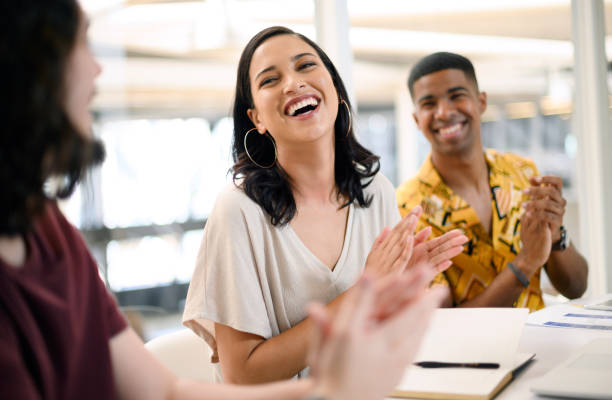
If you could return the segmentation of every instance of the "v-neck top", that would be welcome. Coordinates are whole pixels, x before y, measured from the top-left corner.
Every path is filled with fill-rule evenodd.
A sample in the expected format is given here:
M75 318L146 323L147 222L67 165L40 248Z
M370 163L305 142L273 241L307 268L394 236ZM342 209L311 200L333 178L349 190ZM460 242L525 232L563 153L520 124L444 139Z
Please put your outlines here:
M246 195L243 190L231 184L221 192L208 219L188 293L183 318L184 324L205 339L213 350L213 363L218 361L215 338L214 323L227 325L237 330L258 335L266 339L275 336L296 325L306 317L306 306L313 301L327 304L355 283L363 270L368 253L377 236L385 226L393 227L400 219L393 186L380 172L364 190L366 196L372 196L371 206L367 207L351 204L349 208L344 240L340 257L332 270L313 254L289 225L273 226L264 210ZM222 380L219 367L216 380Z
M539 174L535 165L531 160L509 153L500 153L488 148L484 154L489 170L489 183L491 192L492 221L490 234L486 231L474 209L461 197L445 184L431 161L431 156L427 157L417 176L399 187L396 193L401 215L405 215L416 205L421 204L424 210L419 223L420 229L431 225L433 236L438 236L453 229L461 229L470 239L463 252L454 258L452 266L435 278L433 282L448 285L451 289L454 302L457 305L474 298L484 291L493 280L515 257L521 249L520 228L521 205L526 199L521 191L530 186L529 178ZM541 267L532 277L529 287L525 288L515 303L514 307L526 307L533 311L544 307L540 283Z

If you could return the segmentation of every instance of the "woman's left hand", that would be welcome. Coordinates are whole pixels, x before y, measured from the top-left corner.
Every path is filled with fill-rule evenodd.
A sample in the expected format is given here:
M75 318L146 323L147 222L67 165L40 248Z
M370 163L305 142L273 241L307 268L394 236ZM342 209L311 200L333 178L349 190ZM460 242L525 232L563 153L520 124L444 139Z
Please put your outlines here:
M415 235L413 251L406 268L408 270L419 269L423 269L429 273L430 281L437 274L445 270L452 265L450 259L460 254L463 250L463 246L469 239L459 229L452 230L438 237L428 240L427 239L431 233L431 228L427 227Z

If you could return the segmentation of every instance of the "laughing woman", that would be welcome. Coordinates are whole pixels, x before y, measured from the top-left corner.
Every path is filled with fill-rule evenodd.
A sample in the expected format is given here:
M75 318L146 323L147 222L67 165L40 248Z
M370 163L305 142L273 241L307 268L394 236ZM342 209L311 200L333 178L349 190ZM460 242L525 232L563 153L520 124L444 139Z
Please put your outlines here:
M365 269L380 278L414 267L405 273L418 274L414 268L440 270L450 265L449 259L461 251L464 238L459 232L453 232L436 241L424 242L429 232L414 235L415 215L400 221L392 184L379 171L378 157L357 143L353 130L350 105L345 87L337 71L325 53L311 40L286 28L273 26L255 35L244 49L239 63L233 114L234 121L233 166L234 182L220 194L207 223L185 307L184 323L205 339L213 350L213 362L220 362L217 378L234 383L252 383L278 380L306 374L308 338L312 323L306 312L306 305L314 300L325 304L332 315L343 293L351 289Z

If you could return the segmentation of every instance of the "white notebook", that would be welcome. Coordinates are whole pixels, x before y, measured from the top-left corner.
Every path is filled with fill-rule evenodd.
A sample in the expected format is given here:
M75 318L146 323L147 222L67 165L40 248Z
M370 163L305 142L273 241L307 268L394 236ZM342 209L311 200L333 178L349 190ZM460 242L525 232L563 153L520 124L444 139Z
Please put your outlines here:
M477 362L482 363L486 362L501 364L499 369L449 368L424 368L416 366L410 366L390 397L402 397L436 399L491 399L512 379L516 371L533 359L534 354L517 354L518 345L528 313L528 309L500 308L452 308L436 310L415 361L432 361L468 363Z
M420 398L425 399L490 400L509 383L517 372L534 358L534 354L520 353L516 355L515 362L512 366L495 369L473 369L461 368L427 369L415 367L410 367L404 376L401 382L392 393L392 397Z

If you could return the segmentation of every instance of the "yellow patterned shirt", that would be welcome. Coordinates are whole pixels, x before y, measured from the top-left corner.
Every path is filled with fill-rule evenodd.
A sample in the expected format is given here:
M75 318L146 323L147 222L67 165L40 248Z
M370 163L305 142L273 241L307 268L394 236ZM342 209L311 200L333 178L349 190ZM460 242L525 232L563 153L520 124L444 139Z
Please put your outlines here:
M431 162L431 156L427 157L417 176L400 186L396 192L400 213L404 216L415 206L420 204L424 211L419 222L419 229L431 225L434 237L456 228L463 230L470 240L461 254L452 259L453 265L434 279L434 283L443 284L450 286L455 306L479 295L520 251L520 225L521 204L525 199L521 190L530 186L528 179L538 174L536 166L529 160L510 153L500 153L490 149L484 151L489 170L489 182L491 190L492 218L491 235L482 226L476 213L471 206L445 184ZM515 307L528 307L532 312L544 307L540 285L540 268L531 279L530 284L521 294L514 304Z

